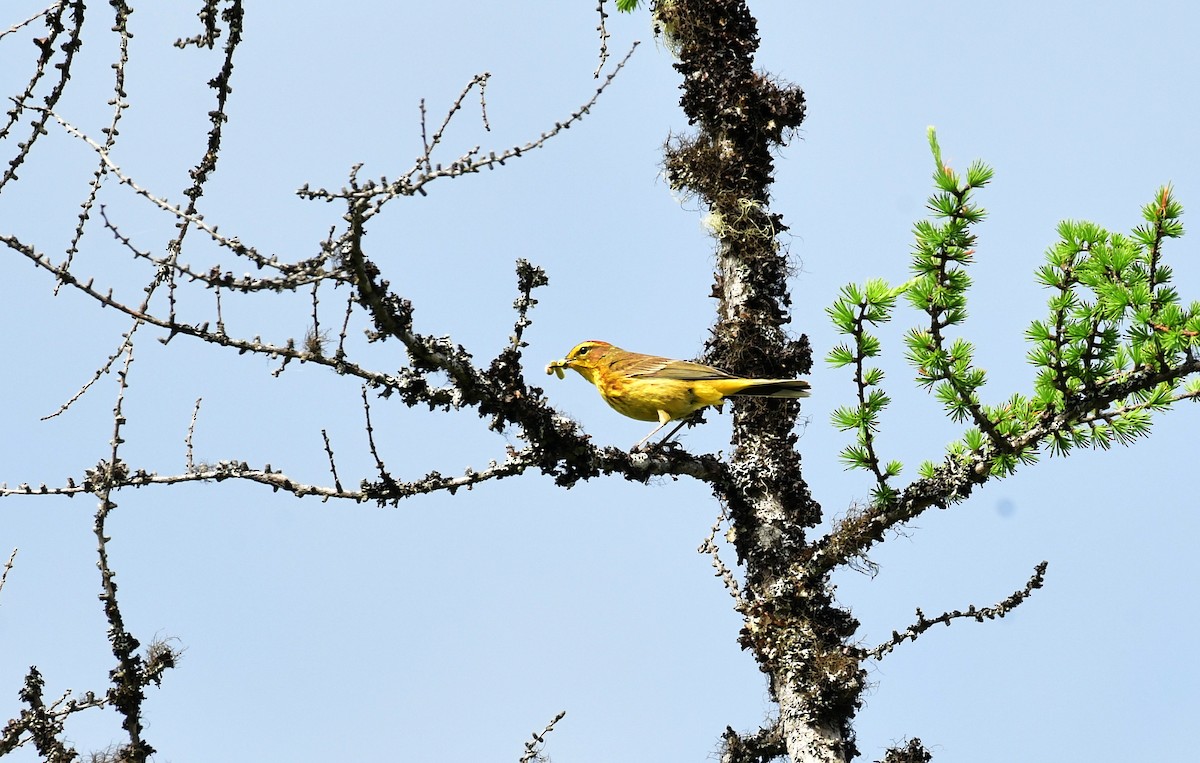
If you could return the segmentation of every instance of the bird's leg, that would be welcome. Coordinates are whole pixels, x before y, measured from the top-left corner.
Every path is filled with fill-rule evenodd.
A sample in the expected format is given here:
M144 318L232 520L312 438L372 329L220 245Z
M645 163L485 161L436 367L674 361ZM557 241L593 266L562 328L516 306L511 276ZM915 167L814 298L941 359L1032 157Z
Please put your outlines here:
M662 446L668 443L679 431L685 425L686 421L681 420L675 428L674 428L664 437L657 443L658 446Z
M652 437L664 428L671 420L670 416L666 411L658 411L660 424L631 448L631 452L636 452L641 449L644 444ZM679 427L676 427L668 436L668 438L678 431Z

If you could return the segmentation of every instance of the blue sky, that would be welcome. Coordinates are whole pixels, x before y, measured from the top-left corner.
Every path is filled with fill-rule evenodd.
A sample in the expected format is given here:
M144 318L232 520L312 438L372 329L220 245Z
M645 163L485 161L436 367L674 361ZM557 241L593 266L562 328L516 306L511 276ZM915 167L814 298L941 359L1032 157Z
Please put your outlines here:
M754 728L772 711L762 676L735 642L739 621L699 546L719 510L702 484L665 480L647 487L602 479L565 492L532 474L458 494L420 497L393 509L318 503L228 483L126 492L110 525L125 617L140 638L174 637L185 657L147 704L147 736L164 760L517 760L529 734L566 709L546 751L559 762L707 760L723 727ZM805 88L809 119L779 158L774 204L792 230L783 238L796 267L792 331L807 333L820 356L837 340L823 312L845 282L906 278L912 228L931 186L925 127L936 124L947 161L961 169L977 157L994 165L965 335L976 343L992 403L1032 385L1022 332L1048 297L1032 276L1063 217L1129 230L1159 186L1170 181L1186 209L1200 204L1194 35L1200 13L1191 3L934 4L758 2L762 67ZM1037 562L1050 561L1046 587L1003 621L935 629L874 666L857 729L866 760L907 735L921 737L940 761L1184 759L1192 750L1200 667L1186 646L1195 632L1197 506L1192 482L1198 414L1190 405L1161 419L1151 438L1130 448L1047 460L947 511L927 513L872 554L880 575L838 574L838 597L863 623L863 644L874 645L924 612L994 604L1022 586ZM512 330L515 258L529 258L550 274L526 334L528 373L600 443L631 445L648 427L615 415L582 379L541 377L541 366L585 338L675 357L697 356L713 320L712 251L696 201L675 198L659 174L663 139L686 129L669 52L652 38L646 12L609 18L614 60L637 38L644 42L590 116L543 148L495 172L432 185L429 197L397 201L372 226L366 244L397 290L414 301L418 331L452 336L482 359L496 355ZM445 162L475 145L497 150L529 141L583 104L595 90L596 19L592 3L250 4L223 153L200 209L225 232L288 260L310 257L342 211L295 197L301 184L339 188L356 162L367 176L399 176L420 152L419 99L437 119L473 75L488 70L488 134L468 107L447 134ZM344 482L372 476L358 384L306 365L288 368L177 339L164 346L145 332L132 365L125 458L136 467L178 474L195 400L204 398L195 436L196 458L269 463L307 482L328 480L320 430L330 433ZM7 354L0 481L61 484L107 454L116 384L107 376L66 414L43 423L117 347L126 322L52 283L12 253L0 259L0 297ZM48 693L103 688L110 665L100 613L90 499L7 499L0 503L0 552L21 548L0 600L0 716L10 717L27 666L42 668ZM145 187L178 202L202 148L216 55L170 46L198 30L190 3L138 7L117 161ZM96 161L78 141L53 133L0 200L0 227L60 259ZM508 445L471 412L437 416L374 400L376 439L397 477L482 467ZM817 365L800 435L807 480L830 518L869 498L869 483L837 462L846 438L827 425L829 412L853 399L849 373ZM961 433L908 378L900 336L917 318L903 312L883 335L892 397L880 443L914 471ZM62 115L95 136L108 121L113 41L99 4ZM279 341L304 335L310 308L307 294L223 303L229 332ZM77 268L135 301L148 277L94 220ZM172 221L114 183L102 198L127 235L158 252L173 235ZM1200 271L1190 235L1168 249L1184 299L1200 298ZM113 716L97 713L68 727L82 750L103 747L119 735ZM0 40L0 82L13 94L33 46L13 37ZM728 417L715 416L683 438L693 451L728 450ZM398 343L368 346L355 334L362 361L392 371L404 360ZM196 237L184 260L245 270ZM187 315L212 317L212 295L196 290L180 296ZM31 14L37 3L7 3L0 29Z

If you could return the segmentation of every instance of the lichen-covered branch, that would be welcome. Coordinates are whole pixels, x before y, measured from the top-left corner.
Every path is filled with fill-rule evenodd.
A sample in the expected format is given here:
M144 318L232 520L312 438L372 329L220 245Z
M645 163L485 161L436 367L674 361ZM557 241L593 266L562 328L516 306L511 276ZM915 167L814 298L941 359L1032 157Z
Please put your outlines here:
M0 730L0 757L26 745L32 745L42 759L50 761L70 761L78 758L78 753L67 740L65 726L67 719L78 712L107 706L108 700L88 691L78 698L73 697L69 691L48 704L43 695L45 680L38 667L29 667L18 695L25 707Z
M696 133L671 138L665 150L666 176L674 189L697 196L709 209L708 222L717 244L717 273L712 295L719 301L706 361L745 375L788 378L808 372L812 354L806 338L791 339L782 329L790 319L789 265L776 237L786 229L781 216L769 209L773 164L772 153L805 118L803 91L755 70L752 61L760 40L755 20L743 0L676 0L654 4L655 20L677 60L675 67L681 75L681 105ZM835 606L827 581L797 575L807 529L819 522L820 510L804 481L793 429L799 407L792 405L765 406L751 402L734 406L734 451L729 464L729 480L714 486L731 519L730 537L745 570L742 645L753 653L779 706L779 752L785 751L792 761L841 762L856 753L851 725L866 676L847 648L857 624L849 614ZM730 751L742 748L727 738Z
M740 734L728 725L722 736L724 746L720 754L719 763L767 763L776 760L787 753L779 722L777 722L761 729L754 734Z
M129 351L123 368L117 372L119 381L117 401L113 411L113 435L111 441L110 460L90 472L89 479L99 503L94 519L93 531L97 539L98 568L101 576L101 600L108 625L108 640L118 665L110 673L112 684L107 693L108 703L121 717L128 741L120 747L119 759L139 762L148 760L155 750L143 737L142 704L145 698L144 689L151 683L160 684L163 672L175 665L177 655L169 649L152 650L147 661L138 651L141 644L126 627L117 596L116 574L110 562L106 526L108 516L118 507L114 500L116 488L127 471L119 456L123 442L122 431L126 422L123 410L133 352Z

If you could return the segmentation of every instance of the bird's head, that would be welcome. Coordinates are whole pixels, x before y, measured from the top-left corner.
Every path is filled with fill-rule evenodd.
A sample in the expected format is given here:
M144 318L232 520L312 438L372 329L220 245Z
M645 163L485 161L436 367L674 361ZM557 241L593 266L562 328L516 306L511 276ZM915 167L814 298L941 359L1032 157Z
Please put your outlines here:
M593 381L594 372L605 356L616 349L609 343L596 340L589 340L576 345L563 359L552 361L546 368L546 374L557 374L560 379L564 377L564 369L570 368L575 370L590 381Z

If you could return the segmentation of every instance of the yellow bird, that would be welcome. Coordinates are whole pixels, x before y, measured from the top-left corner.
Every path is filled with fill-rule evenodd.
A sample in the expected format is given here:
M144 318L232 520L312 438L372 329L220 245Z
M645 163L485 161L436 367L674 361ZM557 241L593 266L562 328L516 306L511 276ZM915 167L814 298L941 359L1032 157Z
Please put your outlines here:
M561 360L551 361L545 372L564 378L563 369L572 369L596 386L602 398L614 409L625 416L644 421L658 421L659 425L632 448L636 451L670 421L682 419L705 406L721 407L726 397L741 396L800 398L809 396L810 385L805 381L793 379L758 379L739 377L716 368L696 363L626 351L603 341L590 340L578 344ZM666 443L682 427L682 422L660 441Z

